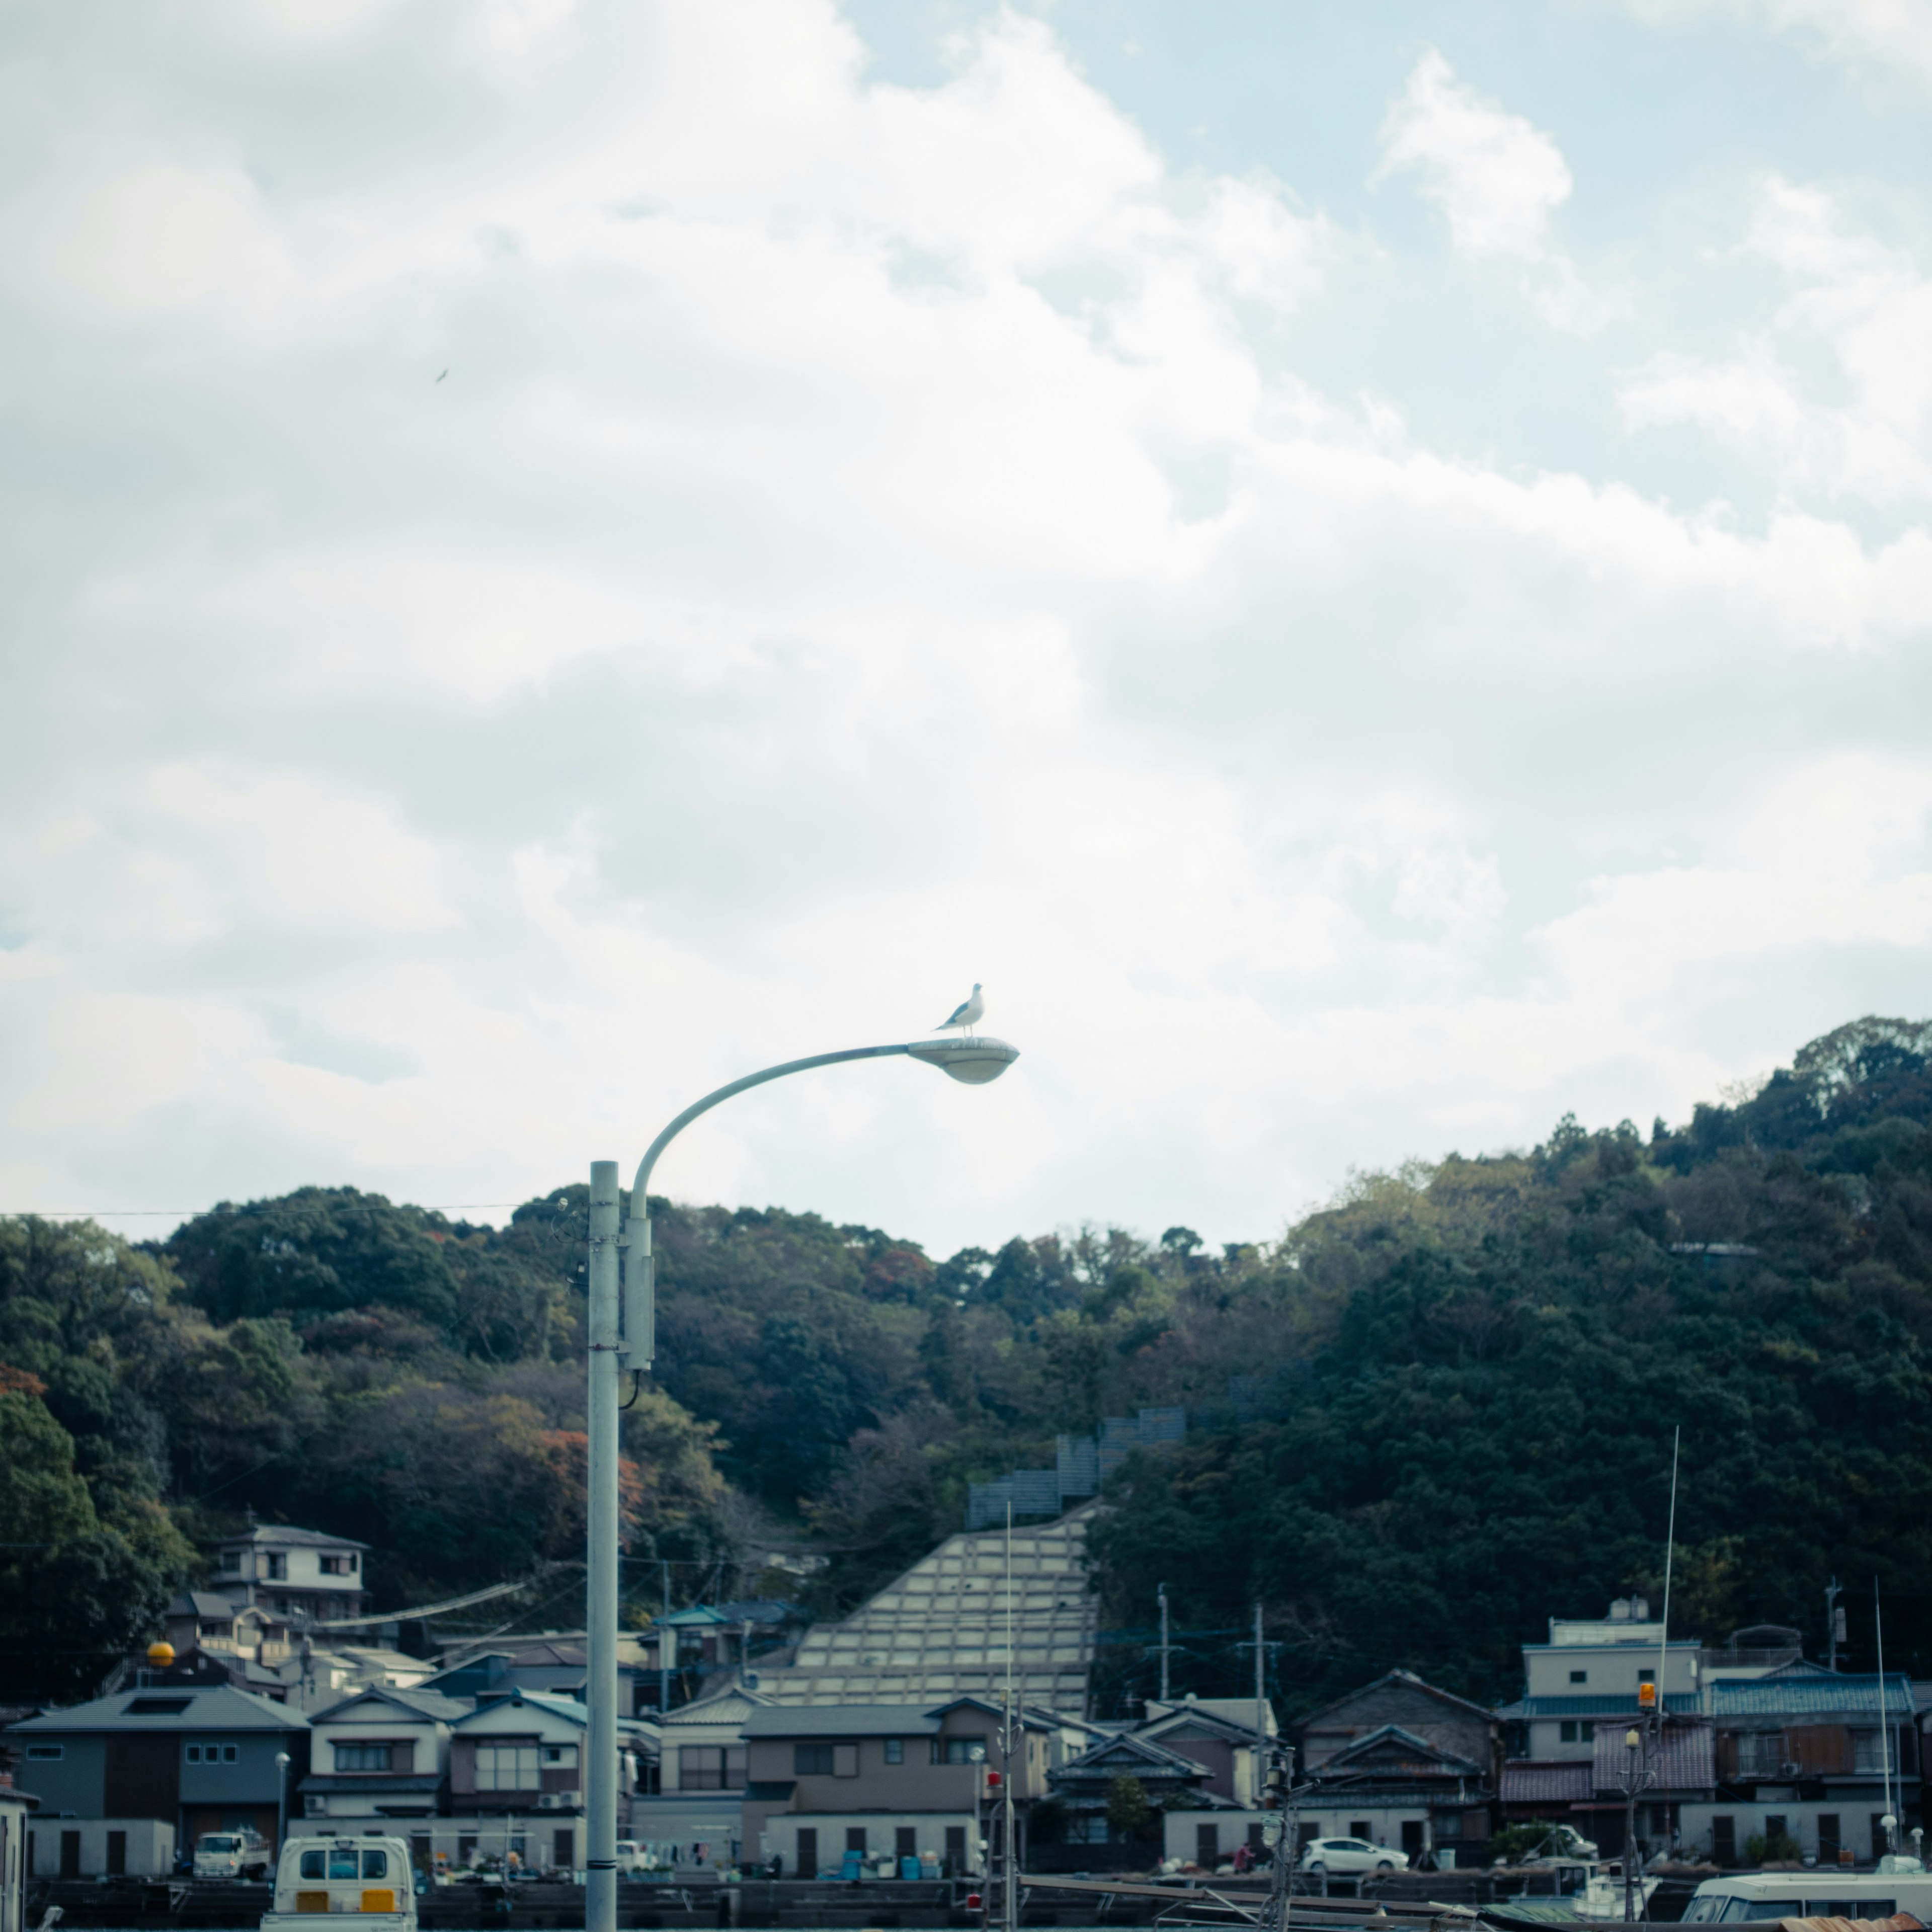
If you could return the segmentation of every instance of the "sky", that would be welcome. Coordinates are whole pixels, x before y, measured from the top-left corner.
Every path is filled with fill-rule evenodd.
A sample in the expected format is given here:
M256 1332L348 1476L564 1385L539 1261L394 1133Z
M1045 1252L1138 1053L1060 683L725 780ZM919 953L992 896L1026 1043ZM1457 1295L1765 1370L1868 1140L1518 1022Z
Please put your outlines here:
M631 1166L663 1121L709 1088L776 1060L922 1034L983 982L988 1030L1022 1049L1001 1082L972 1089L899 1059L813 1072L730 1102L665 1156L656 1185L680 1198L812 1210L951 1250L1090 1222L1265 1240L1365 1168L1535 1143L1558 1118L1680 1121L1858 1015L1932 1012L1932 8L1919 0L16 0L0 21L0 1212L90 1212L142 1237L217 1202L344 1184L492 1220L608 1157Z

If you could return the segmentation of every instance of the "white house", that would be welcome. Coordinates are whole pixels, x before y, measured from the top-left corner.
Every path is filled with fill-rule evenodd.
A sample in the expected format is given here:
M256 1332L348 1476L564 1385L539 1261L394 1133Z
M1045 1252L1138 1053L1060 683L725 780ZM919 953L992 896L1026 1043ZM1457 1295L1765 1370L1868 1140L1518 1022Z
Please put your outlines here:
M300 1809L305 1820L328 1821L320 1828L332 1832L361 1833L373 1829L388 1830L429 1840L417 1862L427 1866L447 1784L452 1725L471 1712L470 1702L423 1690L371 1685L358 1690L311 1717L310 1771L299 1787Z

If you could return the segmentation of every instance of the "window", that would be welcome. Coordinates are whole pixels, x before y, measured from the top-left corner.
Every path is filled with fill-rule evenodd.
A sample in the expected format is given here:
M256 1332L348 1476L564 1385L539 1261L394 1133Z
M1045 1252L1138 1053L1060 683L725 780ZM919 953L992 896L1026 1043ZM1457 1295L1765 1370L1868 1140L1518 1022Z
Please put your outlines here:
M1569 1673L1569 1682L1573 1684L1586 1684L1588 1680L1587 1671L1584 1670L1571 1670Z
M355 1574L357 1559L353 1553L339 1555L324 1555L320 1559L320 1568L322 1574L333 1575L349 1575Z
M543 1761L547 1766L572 1768L576 1768L578 1763L578 1747L573 1744L562 1745L547 1745L543 1748Z
M495 1792L539 1789L538 1748L533 1744L480 1744L476 1750L476 1786L478 1791Z
M458 1839L457 1862L459 1865L469 1865L475 1861L478 1841L476 1836L460 1834Z
M266 1556L266 1576L268 1580L285 1580L286 1575L286 1558L284 1553L270 1552Z
M387 1742L337 1742L334 1747L334 1768L338 1772L386 1772L392 1769L392 1745Z
M909 1858L916 1859L918 1856L916 1827L902 1826L895 1828L895 1857L902 1861Z
M1594 1742L1596 1727L1594 1721L1584 1720L1580 1723L1580 1730L1582 1740L1585 1742Z
M828 1742L795 1744L794 1748L794 1773L796 1776L832 1774L833 1768L833 1745Z
M1562 1720L1559 1726L1559 1742L1573 1743L1577 1741L1577 1724L1576 1720Z
M1369 1841L1372 1839L1372 1826L1366 1821L1354 1821L1349 1826L1349 1836L1364 1842L1360 1849L1371 1849Z
M184 1756L186 1762L191 1764L200 1764L202 1761L202 1745L194 1743L190 1743L185 1746Z
M221 1761L225 1763L234 1763L238 1760L238 1747L234 1744L225 1744L221 1747Z
M867 1852L868 1846L866 1827L848 1827L845 1834L845 1850L848 1854L856 1852L862 1857Z
M220 1570L224 1574L239 1572L242 1554L240 1550L224 1550L220 1553Z
M58 1744L29 1744L26 1748L26 1756L29 1761L42 1762L58 1761L64 1756L64 1746Z
M744 1747L688 1746L679 1748L679 1780L680 1788L688 1790L719 1790L741 1789L746 1780ZM575 1747L571 1747L572 1761L574 1765Z
M382 1878L388 1875L388 1854L380 1849L370 1849L362 1851L361 1876L364 1880Z
M935 1738L932 1741L932 1761L935 1763L955 1765L984 1762L987 1754L987 1738L982 1735L980 1736Z
M899 1765L904 1762L904 1739L901 1738L887 1738L884 1742L884 1762L890 1765Z
M1876 1728L1853 1730L1852 1736L1855 1771L1862 1773L1879 1773L1882 1769L1880 1732Z
M1645 1668L1638 1670L1637 1678L1640 1684L1654 1683L1655 1680L1655 1672L1654 1670Z
M185 1712L192 1700L188 1696L169 1697L138 1696L131 1700L124 1708L124 1714L145 1716L176 1715Z

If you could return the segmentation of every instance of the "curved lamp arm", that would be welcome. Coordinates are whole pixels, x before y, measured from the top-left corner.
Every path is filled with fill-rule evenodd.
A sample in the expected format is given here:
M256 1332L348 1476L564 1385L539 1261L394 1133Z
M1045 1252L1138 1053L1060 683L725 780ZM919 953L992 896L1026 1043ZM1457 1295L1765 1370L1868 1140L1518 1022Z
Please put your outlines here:
M654 1357L654 1264L648 1208L648 1185L656 1163L667 1147L686 1126L719 1103L755 1086L794 1073L844 1062L906 1054L924 1060L965 1084L985 1084L998 1077L1018 1056L1018 1049L999 1040L982 1036L964 1039L929 1040L839 1051L784 1062L740 1078L714 1090L675 1117L650 1144L638 1166L632 1188L630 1215L619 1244L624 1254L622 1338L617 1346L630 1370L648 1368Z

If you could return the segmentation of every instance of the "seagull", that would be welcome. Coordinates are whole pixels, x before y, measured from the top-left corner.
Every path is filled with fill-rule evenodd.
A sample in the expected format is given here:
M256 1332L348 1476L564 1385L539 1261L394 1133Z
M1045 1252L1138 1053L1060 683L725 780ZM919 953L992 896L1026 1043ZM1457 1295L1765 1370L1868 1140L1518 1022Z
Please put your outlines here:
M970 1038L974 1027L983 1015L984 1006L980 983L975 982L970 996L958 1006L945 1022L940 1023L935 1030L962 1029Z
M446 367L435 380L435 383L439 384L446 379L449 371Z

